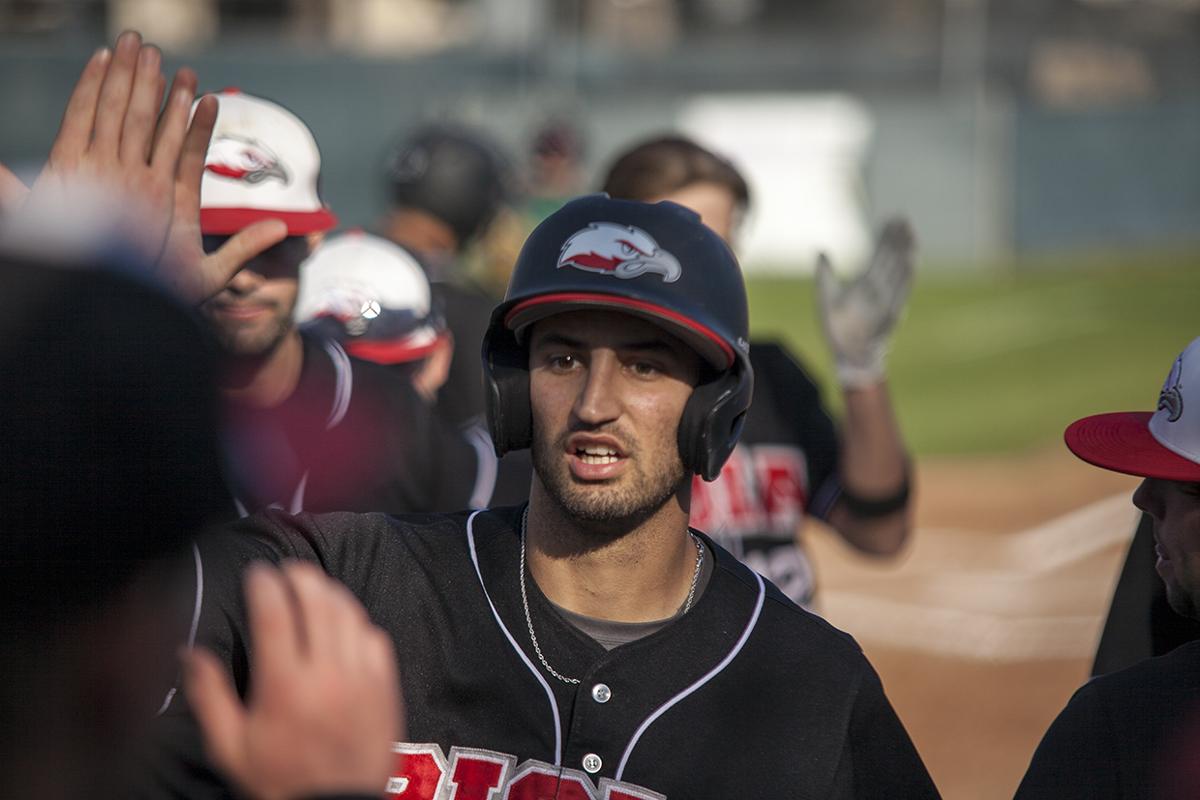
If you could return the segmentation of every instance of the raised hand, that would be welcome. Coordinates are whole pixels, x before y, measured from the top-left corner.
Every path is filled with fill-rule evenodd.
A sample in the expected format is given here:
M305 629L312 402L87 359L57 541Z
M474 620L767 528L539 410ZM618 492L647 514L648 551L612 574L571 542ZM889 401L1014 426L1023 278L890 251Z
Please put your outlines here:
M370 623L362 606L344 587L310 564L291 563L278 570L263 566L252 567L247 573L246 592L253 650L251 692L246 706L239 700L228 674L211 652L196 649L185 657L185 685L188 697L203 730L210 759L243 791L254 798L294 798L330 794L382 794L394 762L390 744L403 735L400 694L392 646L387 634Z
M819 308L825 334L835 360L839 379L843 386L854 388L879 384L885 377L884 363L890 336L904 309L911 286L914 269L915 243L911 228L904 218L892 218L882 229L871 264L865 271L848 282L839 282L828 259L822 253L817 264L816 279Z
M126 31L118 39L113 49L98 49L85 66L71 96L46 165L25 202L25 206L68 207L81 196L94 205L96 195L109 198L108 219L158 267L161 278L190 302L200 302L218 291L247 260L286 236L286 224L273 220L258 223L229 240L219 252L207 256L202 250L199 223L199 195L205 155L216 114L216 101L210 97L200 102L189 123L197 82L196 74L188 68L178 70L163 106L165 79L161 71L162 55L156 47L143 44L139 33ZM18 197L19 190L6 180L6 197Z

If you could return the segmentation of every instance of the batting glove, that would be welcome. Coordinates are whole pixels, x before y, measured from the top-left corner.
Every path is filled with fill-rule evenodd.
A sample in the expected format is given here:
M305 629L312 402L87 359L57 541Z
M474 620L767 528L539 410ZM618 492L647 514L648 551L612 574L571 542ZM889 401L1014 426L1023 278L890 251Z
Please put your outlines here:
M837 279L829 259L823 254L818 257L816 277L819 310L825 335L835 359L838 379L846 388L862 388L880 383L885 377L885 358L891 334L904 309L913 277L915 245L913 233L907 221L898 217L888 221L879 237L873 259L865 271L847 282Z

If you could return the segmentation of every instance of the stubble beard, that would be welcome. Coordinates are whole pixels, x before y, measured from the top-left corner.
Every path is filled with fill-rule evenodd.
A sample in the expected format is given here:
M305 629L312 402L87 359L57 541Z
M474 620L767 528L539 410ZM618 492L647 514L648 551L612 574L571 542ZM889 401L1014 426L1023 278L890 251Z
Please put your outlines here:
M562 459L567 433L557 441L549 441L534 430L532 459L535 472L549 495L568 516L583 523L607 526L618 524L623 528L638 524L649 518L674 497L688 478L678 453L674 452L671 460L658 469L646 470L644 463L634 458L636 452L628 453L633 468L612 484L580 482L573 477Z
M222 349L227 355L240 358L254 358L264 356L274 351L284 339L292 327L291 314L283 314L272 318L271 323L260 330L248 330L235 326L228 327L220 324L214 319L210 318L210 324Z

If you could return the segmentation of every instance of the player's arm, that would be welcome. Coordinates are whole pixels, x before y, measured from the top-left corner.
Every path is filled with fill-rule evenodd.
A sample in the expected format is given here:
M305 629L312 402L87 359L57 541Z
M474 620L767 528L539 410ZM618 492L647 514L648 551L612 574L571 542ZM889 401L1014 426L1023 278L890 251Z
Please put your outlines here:
M199 194L205 156L217 111L215 98L203 98L192 112L197 83L196 73L185 67L177 72L165 96L166 80L161 70L162 55L157 48L143 43L138 33L129 31L119 36L114 47L97 50L83 69L71 95L45 167L25 197L10 182L4 196L22 204L16 213L62 217L64 210L93 219L139 248L163 281L188 301L200 302L219 291L244 262L286 236L286 225L271 219L249 227L215 253L206 256L201 245L199 222Z
M187 695L203 730L206 748L215 765L248 795L257 798L297 798L324 795L380 796L392 766L391 742L402 737L399 685L389 636L370 622L363 608L346 588L326 576L316 565L289 561L280 569L259 565L248 569L245 584L250 632L254 650L251 668L253 687L245 705L239 698L226 669L214 655L200 648L185 657Z
M888 343L905 305L913 275L914 239L907 222L895 218L884 227L869 269L846 284L835 279L829 262L822 256L817 273L818 296L824 331L836 363L844 401L845 417L841 433L838 476L842 494L827 515L827 520L851 544L864 552L881 555L895 554L905 544L909 531L910 460L888 395L885 362Z

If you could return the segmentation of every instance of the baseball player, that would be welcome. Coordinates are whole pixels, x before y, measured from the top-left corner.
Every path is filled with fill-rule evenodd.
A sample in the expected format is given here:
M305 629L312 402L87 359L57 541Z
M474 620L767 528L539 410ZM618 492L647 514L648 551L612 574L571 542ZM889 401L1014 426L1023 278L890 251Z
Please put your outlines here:
M811 564L797 537L806 514L827 522L858 550L873 555L893 555L903 546L909 531L908 457L888 397L884 364L887 343L907 297L913 266L913 239L906 224L896 221L885 227L870 267L851 284L839 284L823 260L817 274L821 315L843 393L845 420L839 431L821 404L819 390L795 356L778 341L752 340L749 354L756 378L756 393L739 442L716 482L693 484L692 523L709 531L747 564L777 584L794 601L808 607L814 600L815 581ZM605 178L604 190L612 196L649 201L672 200L695 210L725 241L731 243L751 200L748 185L732 164L688 139L671 136L643 142L617 158Z
M408 381L427 402L434 405L450 371L454 340L432 296L429 282L420 266L406 250L383 238L357 230L324 241L301 266L300 287L295 316L303 332L338 343L351 356L382 365ZM436 413L429 416L428 424L441 429L437 436L449 445L457 438L470 442L475 459L473 464L460 453L455 469L446 471L441 481L457 488L440 493L474 508L488 507L496 488L499 462L485 429L471 425L460 432ZM525 473L520 482L527 494L528 477ZM408 411L402 407L395 412L402 415Z
M321 158L312 134L300 119L274 102L228 89L217 96L219 108L201 185L200 224L207 250L221 246L229 236L263 219L283 220L288 236L243 265L223 289L200 308L221 341L226 366L222 380L228 407L226 424L232 489L239 514L274 506L293 513L303 510L418 511L468 506L474 489L460 478L475 473L476 453L455 430L448 436L432 420L431 408L407 381L376 364L353 357L335 340L317 338L299 329L294 321L300 266L337 219L317 194Z
M485 404L478 366L479 349L494 299L464 280L460 260L465 249L488 229L510 194L508 165L495 146L478 131L444 125L433 125L420 129L404 139L387 158L386 172L390 203L377 232L408 250L425 268L454 337L455 349L446 389L439 398L439 411L452 423L466 425L483 417Z
M236 523L226 540L205 549L205 598L200 639L232 673L233 686L246 690L246 664L253 663L237 588L239 571L249 560L315 559L361 599L374 622L392 634L406 691L407 740L395 743L395 771L384 790L389 798L463 798L934 797L937 792L867 660L852 639L802 609L687 521L693 475L714 479L733 448L752 393L745 292L739 268L729 248L693 213L670 202L651 205L595 196L572 201L537 227L522 250L506 298L492 315L483 349L490 425L498 452L531 447L535 472L527 504L513 508L428 516L262 514ZM200 760L182 708L172 708L168 722L183 729L164 739L180 795L202 798L201 771L180 766ZM203 707L199 722L212 729Z
M1076 692L1040 742L1016 796L1022 798L1192 798L1200 792L1200 773L1196 768L1196 745L1200 732L1200 642L1190 642L1165 655L1093 679ZM1190 619L1200 619L1200 413L1200 339L1195 340L1175 360L1162 387L1156 411L1100 414L1075 421L1065 431L1066 444L1080 458L1099 467L1144 478L1132 497L1135 505L1152 518L1156 568L1173 611Z
M164 85L159 51L130 31L89 59L72 96L45 170L0 226L0 451L6 454L0 486L5 525L0 561L0 675L0 797L134 797L146 726L162 703L192 618L193 537L228 511L221 466L212 347L188 308L218 289L238 262L283 234L269 222L239 236L219 254L203 256L198 228L199 186L216 103L204 99L188 124L195 83L190 71L180 71L160 116ZM219 716L245 749L271 753L273 770L244 771L236 756L220 761L252 791L269 784L267 796L295 798L377 788L388 775L391 754L378 740L399 731L396 682L390 644L349 598L346 590L309 567L290 566L280 573L255 571L249 586L254 641L261 654L254 671L257 701L252 709ZM199 702L214 703L198 654L189 684ZM339 648L297 647L297 633L308 643L317 639L336 630ZM156 283L179 294L168 298Z

